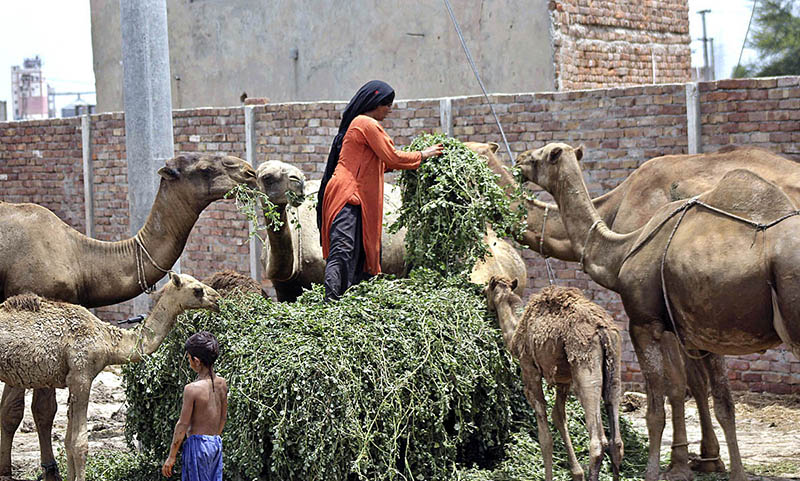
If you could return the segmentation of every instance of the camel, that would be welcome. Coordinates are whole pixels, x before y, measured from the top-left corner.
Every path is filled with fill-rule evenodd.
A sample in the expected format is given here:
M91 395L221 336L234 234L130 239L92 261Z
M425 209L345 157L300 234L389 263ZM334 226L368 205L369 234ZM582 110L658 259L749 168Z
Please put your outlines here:
M89 238L71 228L46 208L33 204L0 203L0 251L7 254L0 257L0 301L21 293L34 293L44 297L89 307L103 306L121 302L135 297L159 280L180 256L192 228L203 210L212 202L221 198L237 184L242 183L255 187L255 171L244 161L233 156L182 155L167 161L158 172L162 179L154 203L145 224L133 238L115 242L105 242ZM24 388L6 386L0 404L0 476L11 476L11 447L14 434L22 419L24 404ZM54 481L57 477L51 441L52 421L56 411L55 392L51 387L34 390L32 410L38 433L46 481Z
M232 270L223 270L214 273L206 278L202 279L202 283L207 285L216 291L224 298L237 293L244 294L250 294L252 293L267 297L261 286L255 279Z
M584 473L575 454L566 424L565 405L571 384L575 387L575 392L585 411L586 426L590 436L589 480L598 481L604 451L609 447L602 423L600 402L603 401L609 421L613 478L617 481L623 453L623 445L619 425L619 408L621 392L621 337L612 317L604 309L588 300L576 288L548 287L531 297L521 319L517 316L523 305L521 298L512 292L517 282L493 275L484 291L489 310L496 313L505 344L514 357L519 359L526 397L536 413L538 436L544 459L546 481L552 481L553 440L548 426L546 410L547 405L542 388L542 378L556 387L556 399L551 418L562 438L567 451L573 480L584 480Z
M620 294L630 321L630 335L645 377L648 394L647 424L650 444L646 480L655 480L659 473L658 459L664 422L663 396L678 397L685 392L686 379L681 351L698 350L722 354L741 354L757 352L785 343L797 357L800 353L800 326L796 306L800 293L796 269L799 253L796 239L800 223L794 202L779 186L746 169L731 170L711 189L690 200L672 202L660 208L644 226L626 235L609 230L592 204L578 164L584 150L556 142L522 154L519 159L523 176L551 192L562 213L564 224L573 246L578 246L584 268L595 282ZM732 407L714 391L715 410L729 444L731 461L730 479L741 481L746 479L736 444L735 421ZM683 408L673 411L674 444L686 446ZM683 449L673 449L673 454L683 458L671 466L670 478L690 478Z
M323 283L325 262L322 256L314 208L315 194L319 187L319 180L306 181L303 171L292 165L274 159L263 163L257 169L258 187L277 208L281 225L276 228L267 220L268 243L261 256L266 277L272 281L279 301L293 301L301 294L303 289L309 289L312 283ZM526 265L520 254L510 243L498 237L488 228L485 240L492 254L475 266L469 279L476 284L486 284L493 273L517 277L523 280L517 288L520 294L524 291L527 279ZM384 229L382 239L381 265L383 272L400 276L405 274L405 228L392 235L386 228L397 219L401 202L400 190L387 182L384 186Z
M753 147L727 147L713 153L661 156L645 162L619 185L607 193L591 200L605 224L617 232L627 233L644 225L659 207L676 200L686 199L710 189L728 172L735 169L746 168L779 185L796 203L800 203L800 164L764 149ZM689 357L686 361L689 388L696 401L702 433L700 458L691 462L692 468L702 472L726 471L719 455L719 445L713 428L708 401L709 383L716 383L713 387L719 394L728 398L731 405L727 375L718 369L726 369L723 359L712 353L700 360ZM568 236L557 206L534 199L527 204L527 228L520 242L541 254L568 261L578 261L579 257ZM509 192L516 188L517 182L496 155L498 143L465 142L469 147L480 154L498 177L498 183Z
M95 317L84 307L73 304L47 300L34 294L23 294L8 298L0 307L0 343L4 348L0 353L0 381L18 388L69 388L68 426L65 441L67 457L67 480L72 481L84 481L86 460L88 452L87 414L90 391L93 380L106 366L139 361L156 350L174 326L177 316L188 309L205 309L218 310L219 293L189 276L170 273L170 281L159 291L160 295L148 318L135 329L130 330L117 328Z

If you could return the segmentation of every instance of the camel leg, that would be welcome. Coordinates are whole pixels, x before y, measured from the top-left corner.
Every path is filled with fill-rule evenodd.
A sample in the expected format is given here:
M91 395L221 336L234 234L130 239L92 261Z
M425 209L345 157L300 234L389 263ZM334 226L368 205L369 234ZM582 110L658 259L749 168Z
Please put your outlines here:
M651 324L638 325L631 322L629 331L635 352L645 379L645 384L647 395L647 407L646 420L648 432L648 460L645 475L645 481L657 481L659 474L659 463L661 442L665 421L664 398L665 394L663 370L665 366L659 342L656 336L660 327L655 327Z
M720 457L719 443L712 424L710 406L708 400L709 388L708 383L709 375L708 368L704 361L686 358L688 388L696 402L701 429L701 441L700 460L692 460L689 465L692 470L700 472L725 472L725 466ZM713 356L709 353L697 353L704 356Z
M46 388L44 389L35 389L33 395L33 402L31 408L38 435L42 468L45 468L44 481L58 481L60 478L54 456L52 446L52 430L53 422L57 409L56 397L54 388Z
M6 385L3 391L2 399L0 403L0 476L12 476L11 454L12 444L14 435L22 420L24 412L24 401L25 389Z
M522 378L524 386L524 393L527 399L534 409L536 414L538 435L538 440L540 445L545 466L545 481L552 481L553 477L552 473L553 455L553 441L548 424L546 408L546 402L542 387L542 377L540 372L530 363L522 361L521 364Z
M570 385L566 384L558 384L556 387L556 396L555 405L551 416L554 424L557 428L564 442L568 456L572 478L574 480L584 480L584 472L580 465L575 453L568 430L566 421L565 406Z
M589 481L598 481L604 453L607 448L608 444L603 427L601 413L602 389L603 383L602 368L603 356L602 349L599 344L595 344L592 348L591 358L595 361L584 365L573 365L573 380L578 398L585 411L586 425L590 437L589 452L590 459L589 466Z
M612 464L613 481L619 481L620 468L624 452L624 448L619 421L620 405L622 393L621 380L621 359L619 353L621 353L621 343L619 335L615 335L609 346L604 347L605 358L601 362L613 364L612 369L603 369L604 376L603 401L608 420L610 437L609 444L609 450ZM608 348L614 348L614 354L605 351Z
M85 468L88 451L87 414L91 383L74 383L69 386L68 419L67 433L65 440L68 459L68 481L85 481Z
M664 366L664 375L667 380L666 393L672 409L672 419L673 433L670 465L664 477L669 480L691 480L695 476L689 467L688 450L688 440L685 421L685 402L687 385L683 349L674 333L670 332L664 332L661 340L661 344Z
M729 480L734 481L744 481L748 479L744 470L738 446L735 424L735 409L731 394L724 357L720 355L710 355L707 360L708 369L711 377L712 395L714 399L714 408L717 419L723 431L727 444L730 460L730 470Z

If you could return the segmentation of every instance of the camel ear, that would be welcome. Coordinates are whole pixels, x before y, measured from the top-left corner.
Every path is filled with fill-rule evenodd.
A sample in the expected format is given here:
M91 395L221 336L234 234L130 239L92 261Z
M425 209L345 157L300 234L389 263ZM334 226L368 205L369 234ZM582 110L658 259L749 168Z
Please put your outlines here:
M499 144L498 144L494 142L489 142L488 144L489 148L492 153L496 153L497 152L499 148Z
M163 178L170 181L175 180L179 178L179 172L174 168L167 166L163 166L165 167L160 168L157 173Z
M563 151L564 150L560 147L554 147L550 152L548 158L549 163L554 164L557 162L561 155Z
M180 288L182 285L182 281L179 275L175 273L170 271L169 275L171 282L176 286L174 287Z
M494 276L490 278L490 280L488 286L490 290L494 290L496 288L497 282L496 278Z
M585 146L581 145L575 150L576 159L579 161L582 159L584 152L584 147Z
M518 278L517 280L516 278L512 280L511 286L510 286L512 291L516 290L516 289L518 285Z

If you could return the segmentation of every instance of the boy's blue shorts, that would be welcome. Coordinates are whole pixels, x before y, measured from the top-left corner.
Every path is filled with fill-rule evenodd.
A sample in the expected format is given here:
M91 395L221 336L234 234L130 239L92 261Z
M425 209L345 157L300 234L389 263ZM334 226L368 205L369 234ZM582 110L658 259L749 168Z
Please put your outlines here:
M186 440L183 446L181 478L182 481L222 481L223 464L222 453L222 444L221 437L217 435L213 436L209 435L191 435Z

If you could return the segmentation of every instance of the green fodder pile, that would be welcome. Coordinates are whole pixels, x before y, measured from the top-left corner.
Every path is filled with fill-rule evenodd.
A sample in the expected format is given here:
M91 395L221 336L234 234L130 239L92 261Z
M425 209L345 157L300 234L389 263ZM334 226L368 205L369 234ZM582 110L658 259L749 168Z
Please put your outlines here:
M439 134L422 134L413 140L408 149L415 151L440 143L444 146L443 154L424 161L419 169L403 171L399 179L402 195L402 205L398 220L390 227L395 230L405 226L406 261L409 266L429 268L443 274L460 274L469 273L477 261L483 259L489 251L483 239L489 224L499 236L517 238L524 229L525 209L511 207L513 201L497 183L497 177L481 157L458 140Z
M141 363L124 368L128 406L126 436L141 443L140 465L156 466L166 458L174 424L178 419L183 386L194 378L183 356L183 343L190 334L200 329L212 331L220 341L221 355L214 370L229 381L229 416L223 436L226 479L303 480L529 480L541 465L532 410L524 399L517 366L503 346L496 320L489 316L479 290L460 277L445 279L420 269L410 279L377 278L352 288L336 303L323 303L321 287L305 293L295 304L279 303L253 295L223 299L220 314L197 311L183 317L158 351ZM639 472L646 452L639 439L624 425L627 478ZM586 438L581 409L574 402L567 408L578 456L585 456ZM560 447L559 463L566 468L565 455ZM568 470L556 468L558 475L568 479ZM135 479L159 479L150 468L152 476Z

